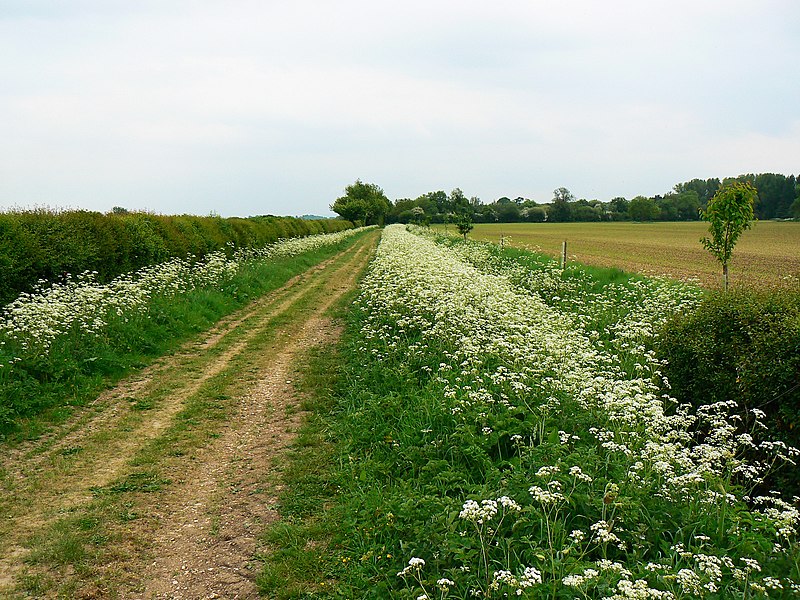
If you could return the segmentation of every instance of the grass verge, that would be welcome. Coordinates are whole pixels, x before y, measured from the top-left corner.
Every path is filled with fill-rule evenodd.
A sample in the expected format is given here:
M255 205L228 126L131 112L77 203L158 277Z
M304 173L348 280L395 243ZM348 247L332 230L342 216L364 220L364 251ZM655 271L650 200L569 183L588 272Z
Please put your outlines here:
M613 275L601 282L590 271L563 273L547 265L533 272L521 260L463 243L450 246L446 252L396 231L368 277L338 355L327 369L337 368L332 401L317 414L326 420L316 439L327 444L321 454L323 490L308 514L287 508L285 521L267 535L277 551L265 559L261 591L273 598L615 598L764 597L795 597L800 590L797 508L777 497L749 498L752 482L741 475L737 458L748 438L733 426L730 402L691 416L660 395L658 363L652 353L654 338L668 314L695 306L700 291L663 281ZM305 505L290 490L285 497L286 507ZM697 424L712 429L713 436L697 436Z

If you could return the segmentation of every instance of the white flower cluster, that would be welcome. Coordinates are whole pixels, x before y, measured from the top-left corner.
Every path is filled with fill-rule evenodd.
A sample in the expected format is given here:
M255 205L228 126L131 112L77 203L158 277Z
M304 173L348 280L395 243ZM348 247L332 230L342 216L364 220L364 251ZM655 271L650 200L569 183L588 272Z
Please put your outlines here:
M483 524L491 520L497 513L497 502L493 500L482 500L480 506L475 500L467 500L463 505L462 509L459 515L460 518L471 521L478 524Z
M513 590L516 596L520 596L524 593L524 589L529 588L537 584L542 583L542 576L540 571L532 567L525 567L520 575L516 576L510 571L506 570L501 570L497 571L493 574L493 578L488 588L493 591L497 591L505 588Z
M561 580L563 584L569 587L579 587L583 586L592 580L598 577L600 573L595 569L591 568L587 568L580 574L573 574L566 576Z
M459 514L460 518L470 521L478 525L482 525L492 520L498 514L498 507L502 507L506 513L511 512L519 512L523 509L517 502L507 496L503 496L496 499L498 500L488 499L481 500L480 504L474 500L469 500L465 501Z
M381 343L376 357L389 356L397 345L395 329L385 326L389 314L407 331L417 331L423 340L409 351L423 353L427 339L454 347L452 361L440 364L439 377L445 384L444 397L453 399L455 416L476 402L503 404L541 413L543 407L529 404L532 397L551 397L550 409L558 409L558 396L575 397L585 410L604 416L607 426L596 428L609 436L601 439L601 446L610 453L621 453L646 465L660 464L663 470L661 495L680 499L697 491L709 473L722 473L730 466L725 457L733 456L731 445L736 445L734 433L726 430L721 419L714 422L719 430L715 443L696 448L687 432L696 420L682 411L670 415L653 380L654 366L639 345L627 348L627 360L635 354L650 371L632 379L621 367L619 349L599 345L577 325L572 315L547 304L541 296L519 288L514 282L522 275L505 272L496 265L493 272L484 272L459 257L458 253L486 254L469 246L458 246L457 252L405 231L402 227L388 227L363 289L362 303L368 311L363 336ZM694 295L664 283L635 283L636 295L649 299L635 320L627 313L614 330L616 346L647 335L673 311L694 299ZM486 354L502 358L496 373L483 374L473 367ZM505 397L497 398L496 386L505 390ZM593 295L582 306L591 306L596 299ZM482 380L493 385L476 389ZM631 299L624 295L622 305ZM510 383L525 384L522 389Z
M662 591L657 589L651 588L646 580L639 580L631 581L627 579L621 579L617 584L617 591L613 595L605 597L604 600L671 600L675 598L674 594L668 591Z
M238 250L233 258L238 261L249 260L260 260L281 257L288 257L295 256L327 246L336 244L366 230L374 229L376 225L353 229L349 229L327 234L316 234L303 237L285 238L267 246L259 248L246 248Z
M404 569L397 573L397 577L404 577L411 573L418 572L423 568L425 564L424 560L418 557L412 557L408 562L407 566Z
M14 301L4 307L0 319L0 336L17 343L23 352L45 354L57 338L72 332L88 335L97 335L107 326L109 318L132 316L146 311L151 299L155 297L171 297L201 287L220 286L238 271L239 263L228 259L223 252L212 252L202 260L174 259L121 276L106 284L96 282L96 272L88 272L31 293L23 293Z
M601 543L618 543L620 540L616 534L612 532L612 526L604 520L601 520L590 526L590 530L594 533L594 537Z
M549 505L556 504L565 500L565 498L563 494L559 492L554 492L534 485L529 488L529 492L535 501L543 505Z
M543 423L538 440L517 434L509 436L518 453L545 441L551 427L563 447L596 445L592 451L627 474L627 480L609 485L595 496L602 505L613 505L623 484L626 494L652 495L679 506L693 503L710 515L731 503L743 506L741 496L722 486L737 468L747 469L740 452L754 443L752 437L740 435L731 419L739 408L732 402L709 406L693 414L660 391L660 366L647 346L666 317L698 301L697 291L653 279L612 284L599 291L581 281L547 269L535 271L499 259L479 244L440 245L429 235L416 235L399 226L386 227L378 252L363 283L359 302L365 315L361 332L370 356L387 364L426 364L421 369L441 391L442 404L455 421L497 430L492 414L513 409ZM568 479L557 462L529 474L540 481L528 488L536 511L555 514L570 495L569 485L592 487L595 481L607 481L610 474L570 462ZM637 565L598 561L596 569L558 577L565 586L581 586L612 572L618 580L613 598L673 598L632 573L646 571L647 560ZM676 564L657 576L686 595L698 585L706 595L719 581L711 547L704 558L676 555ZM625 531L610 518L592 524L590 535L576 529L570 539L572 544L612 544L622 553L636 543L634 531L648 525L627 514ZM788 505L767 501L755 515L755 525L776 531L780 540L795 539L800 515ZM477 524L487 523L497 514L498 500L465 501L460 516ZM567 401L570 411L581 410L595 422L587 437L568 433L571 414L564 410ZM595 328L598 314L617 310L618 320L600 332ZM516 578L510 570L495 573L497 585ZM694 432L700 429L708 433L699 444ZM444 359L425 363L428 353Z

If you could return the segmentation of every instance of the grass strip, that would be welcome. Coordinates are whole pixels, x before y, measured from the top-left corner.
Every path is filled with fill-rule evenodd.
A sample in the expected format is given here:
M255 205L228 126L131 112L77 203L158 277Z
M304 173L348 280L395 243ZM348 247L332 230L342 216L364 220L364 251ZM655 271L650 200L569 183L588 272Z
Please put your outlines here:
M302 598L334 588L343 555L335 541L336 525L326 510L337 496L339 489L335 483L337 448L331 436L330 421L335 418L336 399L333 391L338 384L341 357L337 346L324 346L311 350L301 369L304 375L298 387L304 395L302 409L307 413L283 472L284 489L279 502L281 520L269 526L263 536L263 550L259 556L262 566L257 582L261 594L276 599Z

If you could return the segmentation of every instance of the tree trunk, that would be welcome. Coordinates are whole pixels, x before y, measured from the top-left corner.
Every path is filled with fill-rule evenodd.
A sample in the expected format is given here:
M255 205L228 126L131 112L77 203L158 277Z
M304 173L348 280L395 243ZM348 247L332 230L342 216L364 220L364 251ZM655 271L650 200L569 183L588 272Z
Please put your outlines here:
M723 263L724 289L726 293L728 290L729 281L728 274L728 265Z

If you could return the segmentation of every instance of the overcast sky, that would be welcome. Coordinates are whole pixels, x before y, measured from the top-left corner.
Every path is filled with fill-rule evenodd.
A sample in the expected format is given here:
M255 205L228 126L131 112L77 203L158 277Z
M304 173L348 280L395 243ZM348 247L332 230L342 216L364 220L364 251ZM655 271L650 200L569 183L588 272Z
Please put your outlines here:
M42 206L109 210L114 206L171 213L236 215L330 213L328 206L356 178L380 185L391 200L457 187L488 202L505 195L549 202L556 187L566 186L578 197L603 199L665 193L680 181L753 172L800 173L800 3L796 0L559 0L481 1L281 0L0 0L0 208Z

